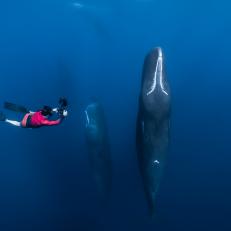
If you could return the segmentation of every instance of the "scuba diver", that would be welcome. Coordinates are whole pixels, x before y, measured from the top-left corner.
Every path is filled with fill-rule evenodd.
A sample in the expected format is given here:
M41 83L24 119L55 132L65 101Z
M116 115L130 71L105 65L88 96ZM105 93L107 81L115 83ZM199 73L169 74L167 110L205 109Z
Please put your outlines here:
M41 109L36 111L36 112L29 111L26 107L7 102L4 103L4 108L10 110L17 112L20 112L25 114L22 120L22 121L9 120L2 111L1 113L0 111L0 121L2 121L10 124L16 126L24 128L38 128L44 126L52 126L60 124L63 120L68 114L67 108L68 104L67 99L63 98L59 98L59 107L53 109L49 106L45 106ZM55 113L60 117L56 120L49 120L49 118Z

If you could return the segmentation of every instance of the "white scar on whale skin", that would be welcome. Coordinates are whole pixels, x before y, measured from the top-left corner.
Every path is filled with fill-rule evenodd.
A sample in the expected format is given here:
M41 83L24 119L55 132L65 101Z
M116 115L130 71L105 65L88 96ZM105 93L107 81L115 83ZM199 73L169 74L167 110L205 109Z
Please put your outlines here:
M160 164L159 159L158 161L157 159L152 162L152 167L159 166Z
M85 111L87 122L86 127L89 123L89 117L86 109Z
M160 83L159 83L161 87L162 92L167 95L169 94L164 90L163 83L163 77L162 73L163 65L162 66L163 62L163 58L161 50L159 50L159 55L157 61L157 63L153 79L153 83L150 90L147 94L147 96L154 92L155 88L156 88L157 80L156 81L158 72L160 75Z

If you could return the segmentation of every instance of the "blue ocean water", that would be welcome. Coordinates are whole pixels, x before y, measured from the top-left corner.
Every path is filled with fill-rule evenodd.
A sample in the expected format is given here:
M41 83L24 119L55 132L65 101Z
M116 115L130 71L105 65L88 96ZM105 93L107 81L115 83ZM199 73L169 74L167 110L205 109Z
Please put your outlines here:
M230 88L231 20L230 11L231 3L225 0L185 1L181 0L169 1L144 0L90 1L60 0L20 1L13 0L0 2L0 97L2 105L5 100L25 105L35 110L45 104L56 106L59 97L65 95L70 101L69 117L60 126L33 130L21 129L2 123L0 137L0 231L75 230L230 230L231 191L230 180L231 173L230 140L231 119L230 101L231 97ZM171 86L172 98L171 145L166 169L158 195L156 216L152 221L147 212L147 206L138 169L135 147L135 130L141 74L144 57L149 50L156 46L161 46L165 54L167 74ZM112 193L106 204L102 204L97 196L90 171L84 131L85 123L84 110L91 96L96 96L103 105L107 118L113 166ZM10 119L20 119L21 115L8 111L4 111Z

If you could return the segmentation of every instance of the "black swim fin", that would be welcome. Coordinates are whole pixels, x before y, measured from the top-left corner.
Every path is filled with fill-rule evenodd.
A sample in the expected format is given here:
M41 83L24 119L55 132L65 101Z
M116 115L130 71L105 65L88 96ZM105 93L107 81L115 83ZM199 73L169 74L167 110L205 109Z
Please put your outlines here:
M5 121L6 119L6 117L4 113L2 112L0 112L0 121Z
M8 102L4 102L4 108L12 111L23 113L29 113L29 111L26 107L12 103Z

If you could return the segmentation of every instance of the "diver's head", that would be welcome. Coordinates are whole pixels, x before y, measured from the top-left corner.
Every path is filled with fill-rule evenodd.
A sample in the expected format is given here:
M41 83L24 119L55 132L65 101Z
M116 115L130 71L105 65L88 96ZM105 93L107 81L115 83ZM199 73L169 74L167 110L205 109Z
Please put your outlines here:
M42 110L41 111L42 115L45 116L51 116L52 114L52 108L48 106L44 106Z

